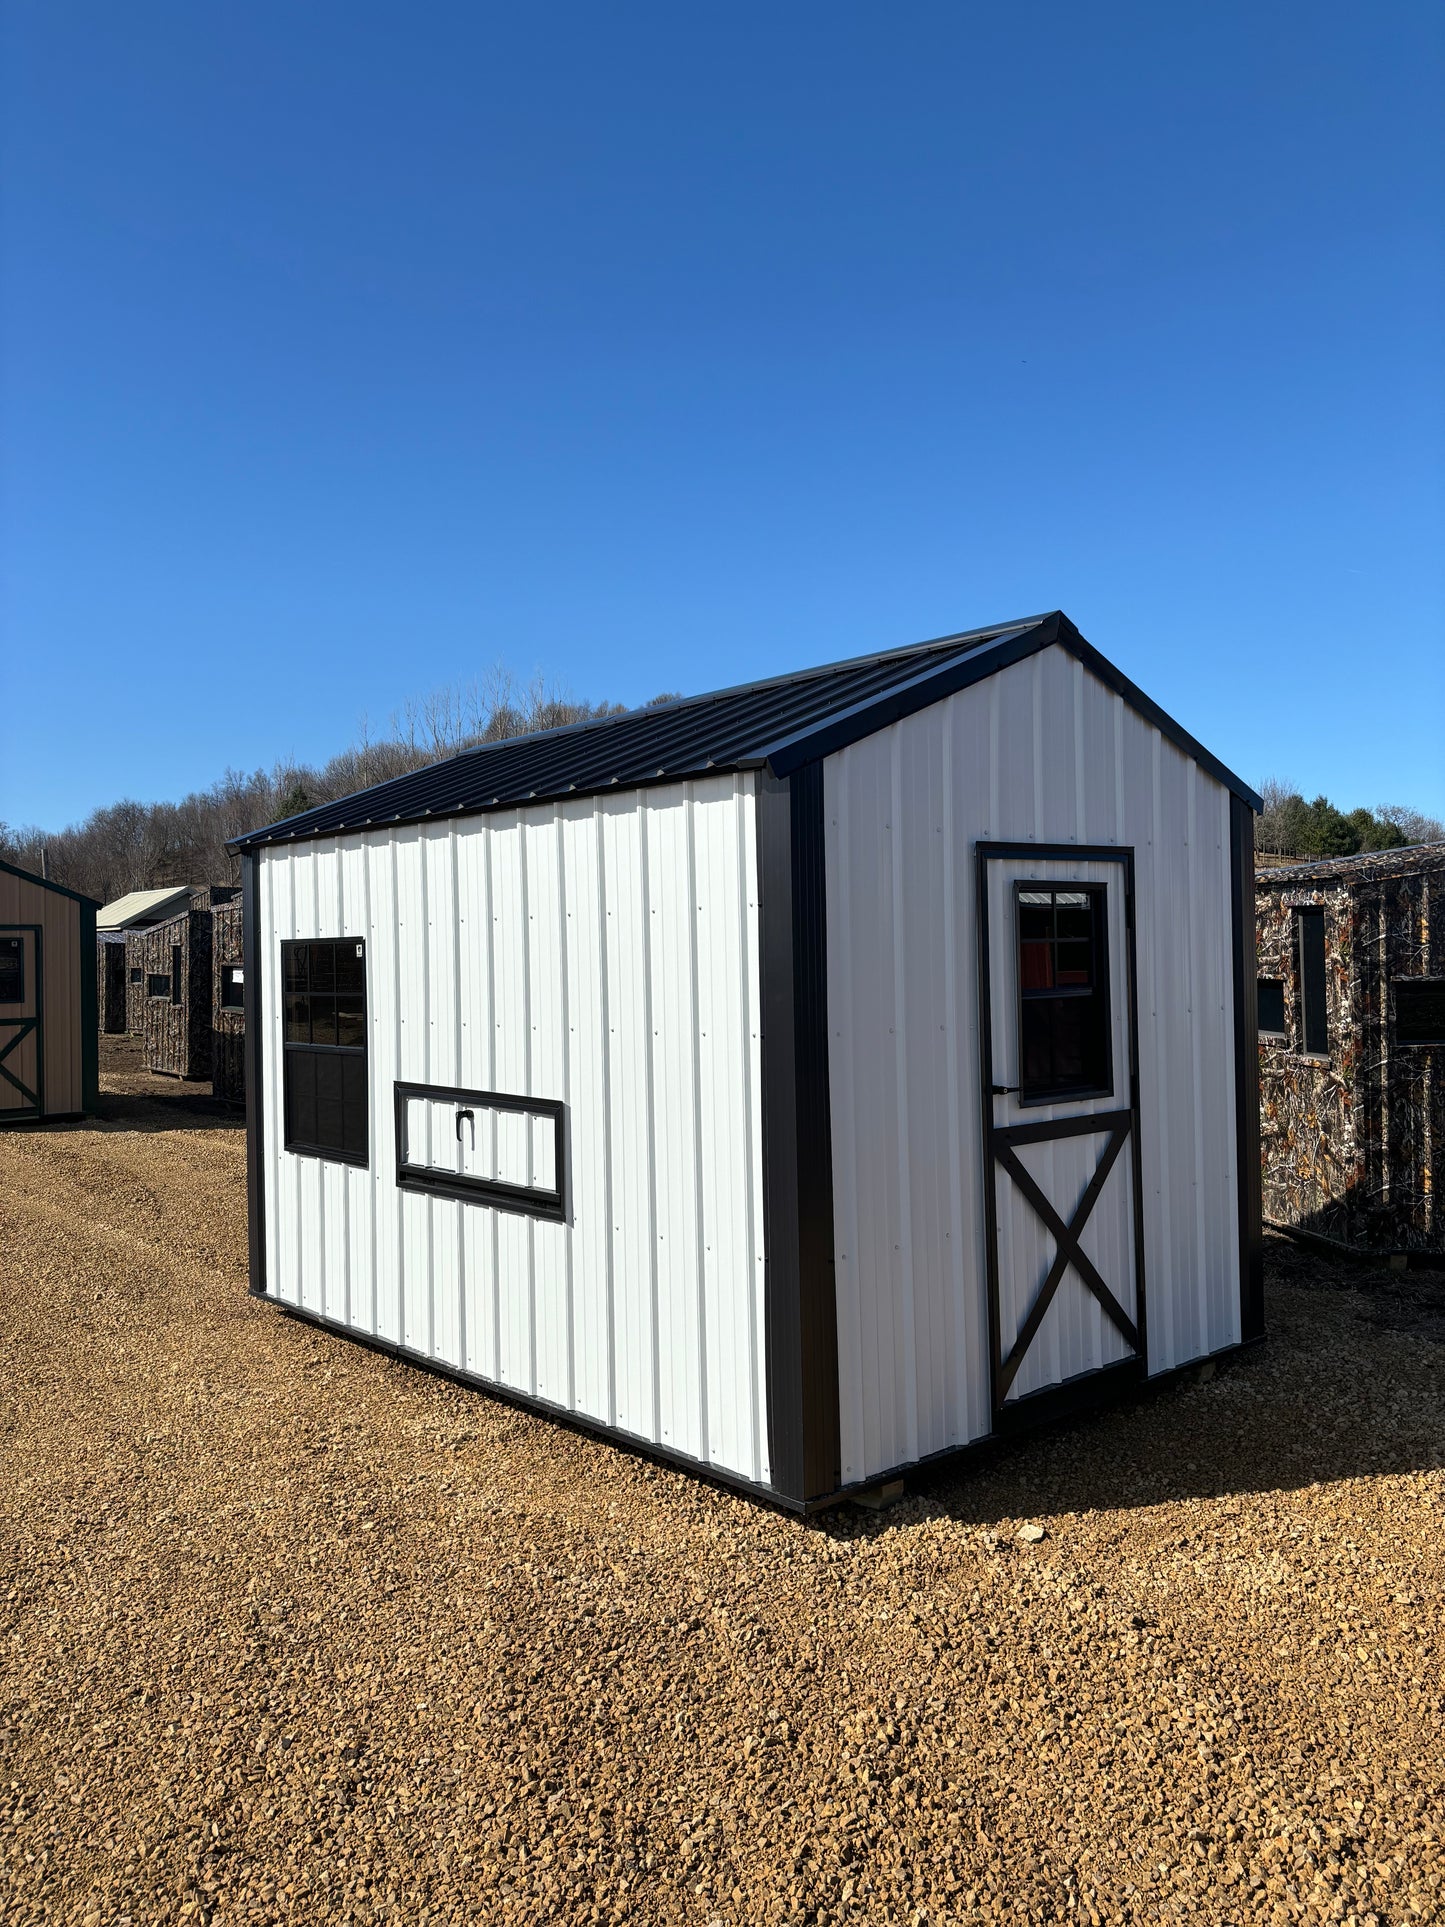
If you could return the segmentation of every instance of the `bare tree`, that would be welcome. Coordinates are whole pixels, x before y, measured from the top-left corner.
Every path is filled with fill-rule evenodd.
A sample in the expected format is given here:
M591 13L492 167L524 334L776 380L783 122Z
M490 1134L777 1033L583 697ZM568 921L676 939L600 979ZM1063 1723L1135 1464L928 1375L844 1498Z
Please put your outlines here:
M480 745L623 711L624 706L579 701L538 674L524 685L502 664L475 679L441 687L404 705L387 738L375 739L364 716L355 742L318 768L284 759L267 772L228 770L216 783L177 802L145 805L130 799L99 808L82 822L58 833L0 824L0 856L38 873L45 864L54 879L106 902L133 890L176 883L238 882L241 863L226 850L227 841L253 828L343 796Z

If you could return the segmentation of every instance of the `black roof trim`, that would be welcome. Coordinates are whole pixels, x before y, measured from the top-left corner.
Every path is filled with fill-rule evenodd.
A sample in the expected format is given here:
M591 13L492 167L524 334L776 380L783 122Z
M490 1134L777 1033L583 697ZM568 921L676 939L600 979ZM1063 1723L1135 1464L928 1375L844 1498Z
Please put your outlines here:
M102 906L98 900L31 872L0 858L0 869L29 883L98 910Z
M675 781L710 773L764 767L780 776L839 749L1055 643L1069 650L1100 680L1256 812L1263 806L1256 794L1089 644L1058 611L943 637L921 644L487 744L236 838L227 847L236 852L282 842L469 815Z

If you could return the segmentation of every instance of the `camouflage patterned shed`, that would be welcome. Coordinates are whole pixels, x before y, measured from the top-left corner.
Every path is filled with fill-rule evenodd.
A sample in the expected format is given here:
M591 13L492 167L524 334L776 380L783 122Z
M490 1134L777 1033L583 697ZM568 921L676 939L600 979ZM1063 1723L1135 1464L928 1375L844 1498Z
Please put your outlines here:
M1256 873L1263 1190L1265 1220L1368 1252L1445 1254L1445 1217L1436 1180L1445 1143L1445 845L1430 845L1264 870Z

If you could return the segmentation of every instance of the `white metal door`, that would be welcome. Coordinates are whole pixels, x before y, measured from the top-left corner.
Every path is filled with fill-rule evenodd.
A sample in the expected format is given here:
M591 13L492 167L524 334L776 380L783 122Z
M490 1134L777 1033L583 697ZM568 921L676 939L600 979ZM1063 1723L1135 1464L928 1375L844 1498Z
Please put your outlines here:
M1068 846L981 844L977 844L982 1101L994 1415L996 1424L1007 1424L1022 1401L1053 1393L1059 1403L1071 1400L1097 1375L1142 1372L1145 1353L1137 1092L1137 1026L1134 991L1132 851Z
M41 933L36 925L0 925L0 1122L39 1116L43 1108L42 1037Z

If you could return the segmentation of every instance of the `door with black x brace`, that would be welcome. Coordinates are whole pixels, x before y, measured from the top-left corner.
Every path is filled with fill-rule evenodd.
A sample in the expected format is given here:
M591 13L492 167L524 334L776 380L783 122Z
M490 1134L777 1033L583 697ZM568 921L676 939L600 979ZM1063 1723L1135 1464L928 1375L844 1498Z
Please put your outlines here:
M1041 1403L1071 1401L1093 1378L1141 1374L1146 1365L1133 936L1133 861L1129 849L977 844L983 1155L994 1420L999 1428L1036 1413Z
M43 1106L43 1044L42 1021L41 930L37 925L0 924L0 1124L40 1116Z

